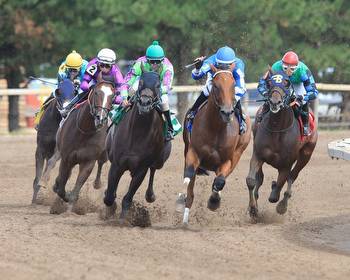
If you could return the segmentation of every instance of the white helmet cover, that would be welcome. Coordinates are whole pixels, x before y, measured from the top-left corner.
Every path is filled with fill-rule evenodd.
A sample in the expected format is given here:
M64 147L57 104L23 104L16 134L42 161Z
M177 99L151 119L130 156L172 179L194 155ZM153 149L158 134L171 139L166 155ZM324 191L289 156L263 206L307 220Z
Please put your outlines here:
M114 51L110 49L106 48L104 48L100 50L97 55L97 59L99 63L112 64L114 64L116 60L116 55Z

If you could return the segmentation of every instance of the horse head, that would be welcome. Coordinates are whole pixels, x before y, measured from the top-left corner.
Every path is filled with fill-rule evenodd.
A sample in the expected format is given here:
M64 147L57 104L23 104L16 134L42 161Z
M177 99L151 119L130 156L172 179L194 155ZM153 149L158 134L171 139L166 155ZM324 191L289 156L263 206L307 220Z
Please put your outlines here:
M140 78L139 85L136 95L136 101L138 110L140 114L146 114L152 111L160 102L160 77L157 72L147 71L144 68L143 64L141 64L142 74Z
M235 81L232 72L234 65L232 65L227 69L222 70L217 68L211 64L210 66L213 74L212 85L210 96L214 103L219 109L220 114L224 122L230 122L234 113L234 107L236 102L235 97Z
M286 75L283 71L273 72L270 67L266 79L267 80L268 92L268 101L270 108L271 113L277 113L281 110L288 107L291 101L292 93L292 86L289 78L287 74Z
M114 77L102 75L102 72L100 72L97 78L97 82L95 86L91 91L88 98L88 101L90 105L90 112L94 118L95 126L97 129L107 124L108 116L109 111L111 110L113 97L114 97L115 87L115 82Z
M66 107L75 96L75 87L73 83L70 79L64 79L63 81L59 83L57 90L56 89L55 94L57 102L57 108L61 113L61 114L65 111Z

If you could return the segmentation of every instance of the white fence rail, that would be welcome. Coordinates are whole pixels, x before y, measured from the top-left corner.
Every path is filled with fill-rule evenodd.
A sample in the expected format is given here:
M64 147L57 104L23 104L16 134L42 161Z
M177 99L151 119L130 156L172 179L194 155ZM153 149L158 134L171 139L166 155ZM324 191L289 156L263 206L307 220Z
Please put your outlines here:
M52 92L50 88L45 88L41 89L0 89L0 96L14 96L19 95L17 96L28 95L48 95ZM317 87L319 91L335 92L339 91L340 92L350 92L350 85L346 84L329 84L317 83ZM182 85L173 87L173 92L179 93L184 92L198 92L202 89L202 85ZM256 89L258 83L247 83L246 86L247 89L250 90Z

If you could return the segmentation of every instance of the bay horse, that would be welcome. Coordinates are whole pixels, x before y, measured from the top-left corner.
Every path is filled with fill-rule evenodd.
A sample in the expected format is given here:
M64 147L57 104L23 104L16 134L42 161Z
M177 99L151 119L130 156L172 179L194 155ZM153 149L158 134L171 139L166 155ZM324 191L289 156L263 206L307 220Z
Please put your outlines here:
M106 206L104 218L108 218L115 213L116 205L115 201L118 184L121 177L125 171L130 171L132 177L128 191L123 198L122 203L122 210L120 216L120 222L123 222L131 206L134 195L143 181L149 169L150 174L148 187L145 196L147 202L151 203L156 200L153 189L153 181L156 170L162 168L165 162L169 157L171 150L171 141L165 142L163 126L163 119L157 109L157 107L160 103L160 78L158 73L154 72L145 72L143 69L143 73L140 78L138 91L135 94L132 108L128 111L118 125L113 127L109 132L106 143L108 155L111 164L108 176L108 186L105 193L104 202Z
M55 154L56 138L56 134L62 119L61 112L65 109L65 105L69 103L75 96L75 88L72 81L67 78L60 83L55 91L54 98L48 102L38 125L37 134L37 145L35 155L36 174L33 183L33 192L32 203L36 203L37 196L40 189L40 185L39 182L42 176L43 170L45 164L45 172L49 165L49 159Z
M105 148L105 141L107 134L107 126L108 114L111 108L114 95L115 85L114 81L108 76L104 78L100 72L96 84L90 91L87 100L80 104L74 109L69 114L57 133L57 147L61 157L59 169L59 173L56 179L53 189L60 198L71 205L77 201L82 187L91 173L96 161L100 161L99 167L102 167L103 163L107 161L107 156ZM73 168L73 167L79 163L79 171L74 188L69 194L66 193L65 186ZM100 180L101 169L99 168L96 180Z
M284 214L287 210L288 199L291 197L291 189L300 172L306 165L309 161L316 145L318 136L316 126L309 136L305 137L303 136L296 118L294 114L292 106L295 102L292 102L293 96L291 93L292 87L288 77L283 71L274 73L270 69L267 77L268 91L268 95L267 99L269 110L262 119L260 123L256 121L253 128L254 141L252 157L250 161L250 167L246 182L249 192L249 205L248 210L253 222L257 221L258 209L257 202L259 195L258 190L263 183L264 177L262 167L265 162L278 170L278 176L277 181L272 181L272 190L269 199L270 203L277 203L280 197L280 193L287 180L288 186L283 198L278 204L276 208L277 213ZM261 112L262 108L257 113L257 117Z
M227 178L231 173L237 164L242 154L248 145L250 140L251 130L249 117L247 115L247 131L243 134L239 136L239 124L235 114L235 81L232 72L232 67L227 70L221 70L212 65L210 65L213 74L212 87L207 104L202 107L197 113L192 125L192 129L191 136L185 128L183 135L185 146L184 153L185 157L184 180L184 185L187 186L187 195L180 193L177 201L178 207L184 209L183 223L187 226L189 218L189 211L192 205L194 198L194 194L193 190L197 171L201 168L215 172L216 176L212 185L212 193L208 201L208 208L213 211L220 207L220 202L221 198L220 193L223 189ZM185 120L184 127L187 127L188 120Z

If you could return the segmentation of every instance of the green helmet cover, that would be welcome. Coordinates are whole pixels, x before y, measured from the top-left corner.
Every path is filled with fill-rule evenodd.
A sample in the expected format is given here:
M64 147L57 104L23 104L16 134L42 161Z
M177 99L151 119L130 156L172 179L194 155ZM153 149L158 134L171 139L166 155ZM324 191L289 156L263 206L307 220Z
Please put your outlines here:
M160 59L158 60L164 59L164 55L165 56L163 48L160 46L158 41L153 41L153 43L147 48L146 53L146 58L149 59Z

